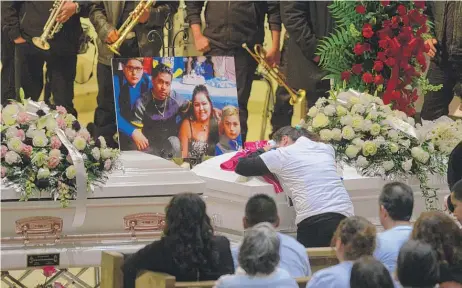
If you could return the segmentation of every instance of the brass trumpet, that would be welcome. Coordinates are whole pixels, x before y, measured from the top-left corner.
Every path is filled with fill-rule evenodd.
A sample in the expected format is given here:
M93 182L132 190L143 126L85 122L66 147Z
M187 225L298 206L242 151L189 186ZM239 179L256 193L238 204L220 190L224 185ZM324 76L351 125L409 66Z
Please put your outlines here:
M32 37L32 41L34 45L43 50L50 50L50 43L46 40L52 39L57 32L59 32L63 25L62 23L57 23L56 19L60 11L65 3L65 0L55 0L51 9L50 10L51 13L43 29L43 32L40 37Z
M288 86L285 75L283 74L276 68L271 67L269 63L265 60L266 56L266 52L262 46L262 45L258 44L254 46L254 53L250 50L246 43L241 46L247 50L250 55L255 59L258 64L262 66L262 67L270 77L274 79L278 84L286 89L290 96L289 104L294 105L300 103L306 96L306 91L302 89L296 90Z
M134 10L131 12L129 17L125 21L122 25L117 31L119 35L119 37L117 41L111 44L108 44L107 47L114 53L120 56L119 50L121 45L125 41L129 34L138 23L141 16L144 12L156 3L156 0L141 0Z

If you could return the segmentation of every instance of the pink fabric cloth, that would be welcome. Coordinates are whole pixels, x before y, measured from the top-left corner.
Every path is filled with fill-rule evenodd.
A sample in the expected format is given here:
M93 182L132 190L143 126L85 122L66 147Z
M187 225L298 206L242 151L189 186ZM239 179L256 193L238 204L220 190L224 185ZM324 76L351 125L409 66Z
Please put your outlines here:
M246 142L244 146L245 146L245 150L240 151L235 154L232 158L220 164L220 168L227 171L234 171L237 165L240 158L245 157L259 149L264 147L268 141L257 141L255 142ZM274 189L277 194L283 192L282 186L276 178L271 174L262 176L264 180L268 183L273 185Z

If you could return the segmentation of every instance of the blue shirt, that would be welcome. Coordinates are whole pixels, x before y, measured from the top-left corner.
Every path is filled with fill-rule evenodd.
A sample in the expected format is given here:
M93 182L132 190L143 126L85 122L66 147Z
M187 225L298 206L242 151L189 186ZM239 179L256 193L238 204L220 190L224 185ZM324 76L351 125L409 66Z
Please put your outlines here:
M306 287L309 288L350 288L350 279L353 262L349 261L346 261L336 265L319 271L314 274L308 283Z
M377 237L377 247L374 253L374 257L379 261L392 273L395 271L398 257L399 251L403 244L408 241L412 230L412 226L398 226L378 234Z
M269 275L265 276L254 277L247 275L243 274L227 275L221 277L217 282L215 287L220 288L228 288L257 287L266 288L270 287L285 288L297 288L299 287L294 278L291 277L288 272L283 269L276 269L276 271Z
M280 260L279 267L289 272L290 276L294 278L308 276L311 274L311 270L310 265L305 247L292 237L278 232L278 234L280 241ZM238 262L239 247L232 247L231 250L235 267L236 270L239 265Z
M118 130L130 137L135 129L135 128L129 121L123 117L120 109L120 105L119 101L121 88L127 85L129 93L129 102L132 112L134 109L135 103L141 96L145 91L141 91L143 87L147 87L148 92L152 88L152 84L150 79L147 74L143 73L142 77L138 83L134 87L129 85L125 77L122 81L122 87L120 86L120 82L119 75L115 75L113 76L115 104Z

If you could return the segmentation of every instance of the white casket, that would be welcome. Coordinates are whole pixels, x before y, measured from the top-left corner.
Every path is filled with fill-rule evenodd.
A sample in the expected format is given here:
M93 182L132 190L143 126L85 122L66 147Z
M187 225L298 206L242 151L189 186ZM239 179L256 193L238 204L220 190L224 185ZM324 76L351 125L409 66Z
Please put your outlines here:
M137 250L160 236L164 220L165 206L173 195L186 192L202 194L205 190L205 182L189 170L181 168L174 163L158 157L139 152L122 152L121 159L124 169L113 172L103 187L95 187L94 192L89 192L85 207L83 225L74 228L73 223L77 206L73 200L68 208L62 208L59 201L55 202L50 199L34 199L27 202L18 202L19 196L15 189L2 187L1 212L1 250L2 270L22 269L31 266L55 265L61 268L99 266L102 250L113 250L130 253ZM58 254L58 263L53 263L53 257L55 261ZM33 260L30 256L37 255Z
M246 202L251 195L262 193L272 196L277 203L281 224L279 228L284 232L296 232L294 207L289 207L284 193L276 194L272 185L267 183L260 177L250 177L247 182L240 181L241 177L233 172L221 170L219 165L234 155L230 153L210 159L194 167L193 171L199 176L206 181L207 188L204 195L206 195L209 214L220 231L242 235L243 231L242 220L244 216ZM366 218L376 225L380 225L378 218L378 200L382 187L387 182L377 177L361 177L353 167L345 167L340 173L344 180L344 184L351 197L355 210L355 214ZM421 212L425 211L425 204L421 194L418 181L406 181L415 191L415 199L413 219L417 218ZM431 187L439 188L437 198L441 199L449 193L446 181L432 176L430 183Z

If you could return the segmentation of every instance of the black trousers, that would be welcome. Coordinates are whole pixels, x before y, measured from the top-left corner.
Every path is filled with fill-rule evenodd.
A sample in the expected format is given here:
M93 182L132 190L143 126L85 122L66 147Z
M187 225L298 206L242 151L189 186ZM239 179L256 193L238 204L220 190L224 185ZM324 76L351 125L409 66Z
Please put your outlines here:
M431 61L428 73L428 77L430 84L435 85L443 84L443 88L438 91L433 92L431 91L426 94L424 98L424 101L421 113L421 118L425 120L434 120L438 118L449 114L449 105L453 99L455 92L454 90L457 84L462 85L462 68L459 64L458 68L454 63L445 61L441 64Z
M253 59L247 51L242 48L236 48L227 50L212 46L211 45L211 50L205 54L208 56L234 56L235 61L236 79L237 90L240 120L242 140L245 143L248 130L248 126L247 122L248 118L248 109L247 107L254 78L257 66L257 62Z
M15 50L15 46L14 42L9 39L7 33L1 33L1 61L2 65L1 76L1 101L2 105L7 104L8 99L16 99L15 84L15 70L14 66Z
M65 107L67 111L77 117L77 112L74 107L73 101L74 97L74 82L76 74L77 55L59 55L53 54L48 51L43 51L35 47L32 43L15 44L15 52L18 60L16 69L19 69L19 73L15 74L20 76L19 85L24 91L25 97L37 102L44 87L43 76L43 67L46 62L47 66L47 73L49 77L51 92L53 94L54 104Z
M330 247L331 245L332 238L339 224L346 216L336 213L324 213L322 214L316 215L305 219L297 225L297 240L307 248L318 247Z

